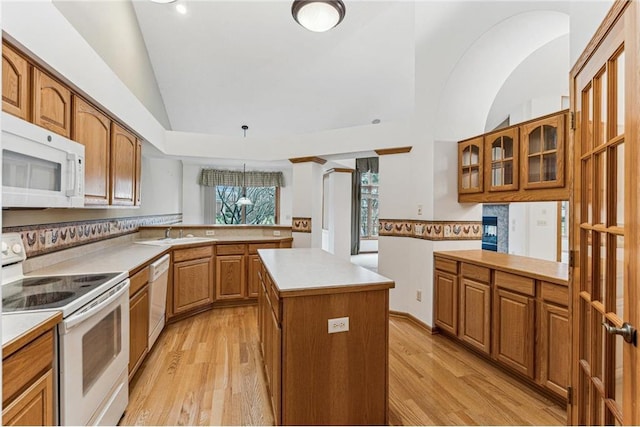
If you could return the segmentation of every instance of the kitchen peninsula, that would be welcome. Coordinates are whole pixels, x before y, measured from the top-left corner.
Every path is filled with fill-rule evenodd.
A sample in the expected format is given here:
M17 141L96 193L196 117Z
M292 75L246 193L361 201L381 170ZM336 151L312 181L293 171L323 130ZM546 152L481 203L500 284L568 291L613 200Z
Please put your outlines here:
M371 425L388 424L388 333L389 289L395 286L392 280L357 266L319 249L262 249L258 251L260 257L259 326L260 339L276 425Z

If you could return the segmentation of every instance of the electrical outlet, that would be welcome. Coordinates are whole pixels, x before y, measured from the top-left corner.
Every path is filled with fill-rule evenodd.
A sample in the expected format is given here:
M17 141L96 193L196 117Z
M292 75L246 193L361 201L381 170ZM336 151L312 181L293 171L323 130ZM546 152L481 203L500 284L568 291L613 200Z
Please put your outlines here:
M349 329L349 317L344 317L340 318L328 319L328 332L329 334L341 332L347 332Z
M273 230L273 236L280 236L280 231L278 230Z
M417 213L420 217L422 215L423 209L423 205L418 205L417 208Z
M206 230L205 232L206 236L214 236L215 234L215 230Z
M421 290L417 290L416 293L416 300L419 302L421 302L422 298L422 292Z

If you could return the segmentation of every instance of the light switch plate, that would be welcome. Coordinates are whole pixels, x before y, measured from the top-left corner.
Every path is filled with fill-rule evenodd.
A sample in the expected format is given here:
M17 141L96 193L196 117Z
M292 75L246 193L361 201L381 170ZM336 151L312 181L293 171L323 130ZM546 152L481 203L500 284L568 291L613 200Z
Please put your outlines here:
M349 329L349 317L342 317L340 318L328 319L328 332L329 334L341 332L347 332Z
M278 230L274 230L273 232L273 236L280 236L280 231Z
M215 234L215 230L206 230L205 232L206 236L214 236Z

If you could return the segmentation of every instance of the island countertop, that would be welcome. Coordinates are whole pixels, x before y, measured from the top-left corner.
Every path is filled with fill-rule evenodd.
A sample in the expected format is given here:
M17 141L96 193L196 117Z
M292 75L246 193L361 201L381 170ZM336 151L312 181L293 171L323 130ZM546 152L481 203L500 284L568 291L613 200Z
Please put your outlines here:
M395 287L393 280L351 263L320 249L312 248L295 248L293 249L260 249L258 252L281 297L318 294L349 292L365 290L387 289Z

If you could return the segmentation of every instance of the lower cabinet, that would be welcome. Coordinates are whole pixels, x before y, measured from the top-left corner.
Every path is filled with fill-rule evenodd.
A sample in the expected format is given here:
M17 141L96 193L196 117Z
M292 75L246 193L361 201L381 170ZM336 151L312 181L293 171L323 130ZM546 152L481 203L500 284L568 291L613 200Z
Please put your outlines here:
M460 318L459 337L466 342L486 354L490 354L491 344L490 334L491 326L491 286L462 277L460 289Z
M218 255L216 258L216 300L235 299L243 298L245 294L245 255Z
M213 287L213 262L211 257L196 259L174 263L173 270L173 314L179 314L199 309L211 304L214 300Z
M248 256L248 297L253 298L258 297L259 290L260 284L260 279L259 274L261 263L259 256L254 254Z
M535 329L534 316L535 302L532 298L500 289L495 290L494 327L493 333L494 339L494 357L498 360L530 378L534 378L534 351Z
M560 395L567 398L567 387L569 384L569 374L570 362L569 357L570 349L569 324L568 309L544 302L540 303L540 322L539 329L540 333L538 362L540 367L539 378L540 384Z
M144 359L148 351L149 317L149 288L147 284L134 295L130 300L130 305L129 309L130 313L129 362L129 380L131 380Z
M436 270L434 279L435 297L435 325L440 328L452 334L457 335L458 331L458 277L452 273Z
M53 372L51 368L10 404L3 409L2 424L6 426L42 426L53 425Z

